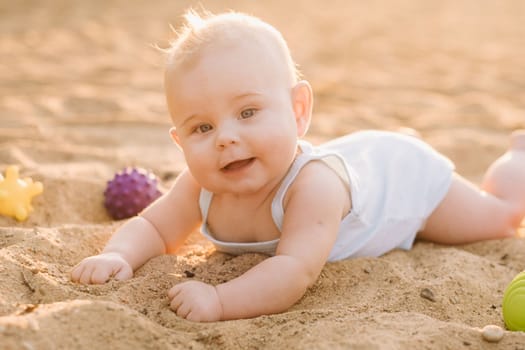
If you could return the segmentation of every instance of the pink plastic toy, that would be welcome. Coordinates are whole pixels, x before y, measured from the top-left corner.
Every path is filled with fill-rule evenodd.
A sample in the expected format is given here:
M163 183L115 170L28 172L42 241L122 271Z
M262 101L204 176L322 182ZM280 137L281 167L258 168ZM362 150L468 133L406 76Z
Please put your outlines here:
M162 194L158 187L158 180L155 175L141 168L127 168L116 174L112 180L108 181L107 187L104 193L105 199L104 204L111 217L118 220L131 217L137 214Z
M19 179L19 169L15 166L8 166L5 173L5 178L0 174L0 215L10 216L20 221L26 220L32 210L31 201L33 197L42 193L43 191L43 185L39 182L35 182L30 178Z

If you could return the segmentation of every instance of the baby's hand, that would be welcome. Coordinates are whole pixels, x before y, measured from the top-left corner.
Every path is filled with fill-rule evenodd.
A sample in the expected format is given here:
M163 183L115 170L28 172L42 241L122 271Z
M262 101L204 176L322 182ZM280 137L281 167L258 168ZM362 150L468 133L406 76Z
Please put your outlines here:
M79 264L75 266L71 274L71 279L76 282L79 282L83 284L101 284L107 282L112 277L118 280L125 280L131 278L133 275L133 270L129 264L120 254L114 253L102 253L102 254L89 257L82 260Z
M202 322L209 322L220 321L222 314L222 307L215 287L211 285L196 281L189 281L176 285L169 290L168 295L171 300L170 307L179 316L191 321Z

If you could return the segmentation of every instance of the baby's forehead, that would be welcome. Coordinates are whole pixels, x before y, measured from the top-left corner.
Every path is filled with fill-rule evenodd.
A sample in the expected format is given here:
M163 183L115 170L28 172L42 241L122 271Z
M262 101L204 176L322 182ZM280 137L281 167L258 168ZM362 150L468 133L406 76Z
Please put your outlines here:
M237 90L251 90L255 89L262 90L272 87L273 88L294 85L293 75L286 61L277 51L258 44L249 40L245 40L232 43L215 43L201 50L193 59L172 67L167 71L166 82L177 89L187 89L189 84L201 88L205 85L210 86L217 82L222 85L222 90L227 90L227 87L233 87Z
M200 49L195 58L201 57L213 57L219 55L227 55L231 53L231 56L239 55L253 61L257 61L276 64L283 67L287 66L287 61L286 53L279 45L269 38L262 35L254 35L250 33L247 35L240 35L233 37L225 38L223 37L208 44Z

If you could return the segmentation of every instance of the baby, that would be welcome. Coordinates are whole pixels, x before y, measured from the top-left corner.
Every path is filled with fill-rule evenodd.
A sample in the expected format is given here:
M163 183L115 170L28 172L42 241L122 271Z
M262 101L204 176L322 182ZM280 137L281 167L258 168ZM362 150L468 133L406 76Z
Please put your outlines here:
M82 283L103 283L112 278L122 280L131 278L134 271L150 259L165 253L174 253L198 226L220 251L233 254L259 252L271 256L237 278L215 286L196 281L177 284L168 291L170 306L180 317L195 321L212 321L245 318L285 311L297 301L316 280L326 262L361 256L378 256L396 248L410 249L416 237L444 244L458 244L513 236L525 215L525 131L513 133L509 151L492 165L479 188L457 175L451 162L417 138L396 133L369 131L358 132L317 147L299 139L307 132L312 114L312 90L308 82L300 79L284 39L275 28L254 17L237 13L228 13L203 17L188 12L185 26L169 50L165 78L166 99L173 124L170 134L184 154L187 165L170 190L145 210L118 229L100 254L84 259L72 270L72 280Z

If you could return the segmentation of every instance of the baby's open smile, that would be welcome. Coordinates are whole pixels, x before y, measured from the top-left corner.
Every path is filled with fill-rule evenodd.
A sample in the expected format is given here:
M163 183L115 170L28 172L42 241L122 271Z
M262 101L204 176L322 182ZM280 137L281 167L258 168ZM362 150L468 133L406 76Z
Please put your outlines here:
M246 168L253 164L256 158L253 157L234 161L229 163L225 166L221 168L221 171L225 172L229 172L238 171Z

